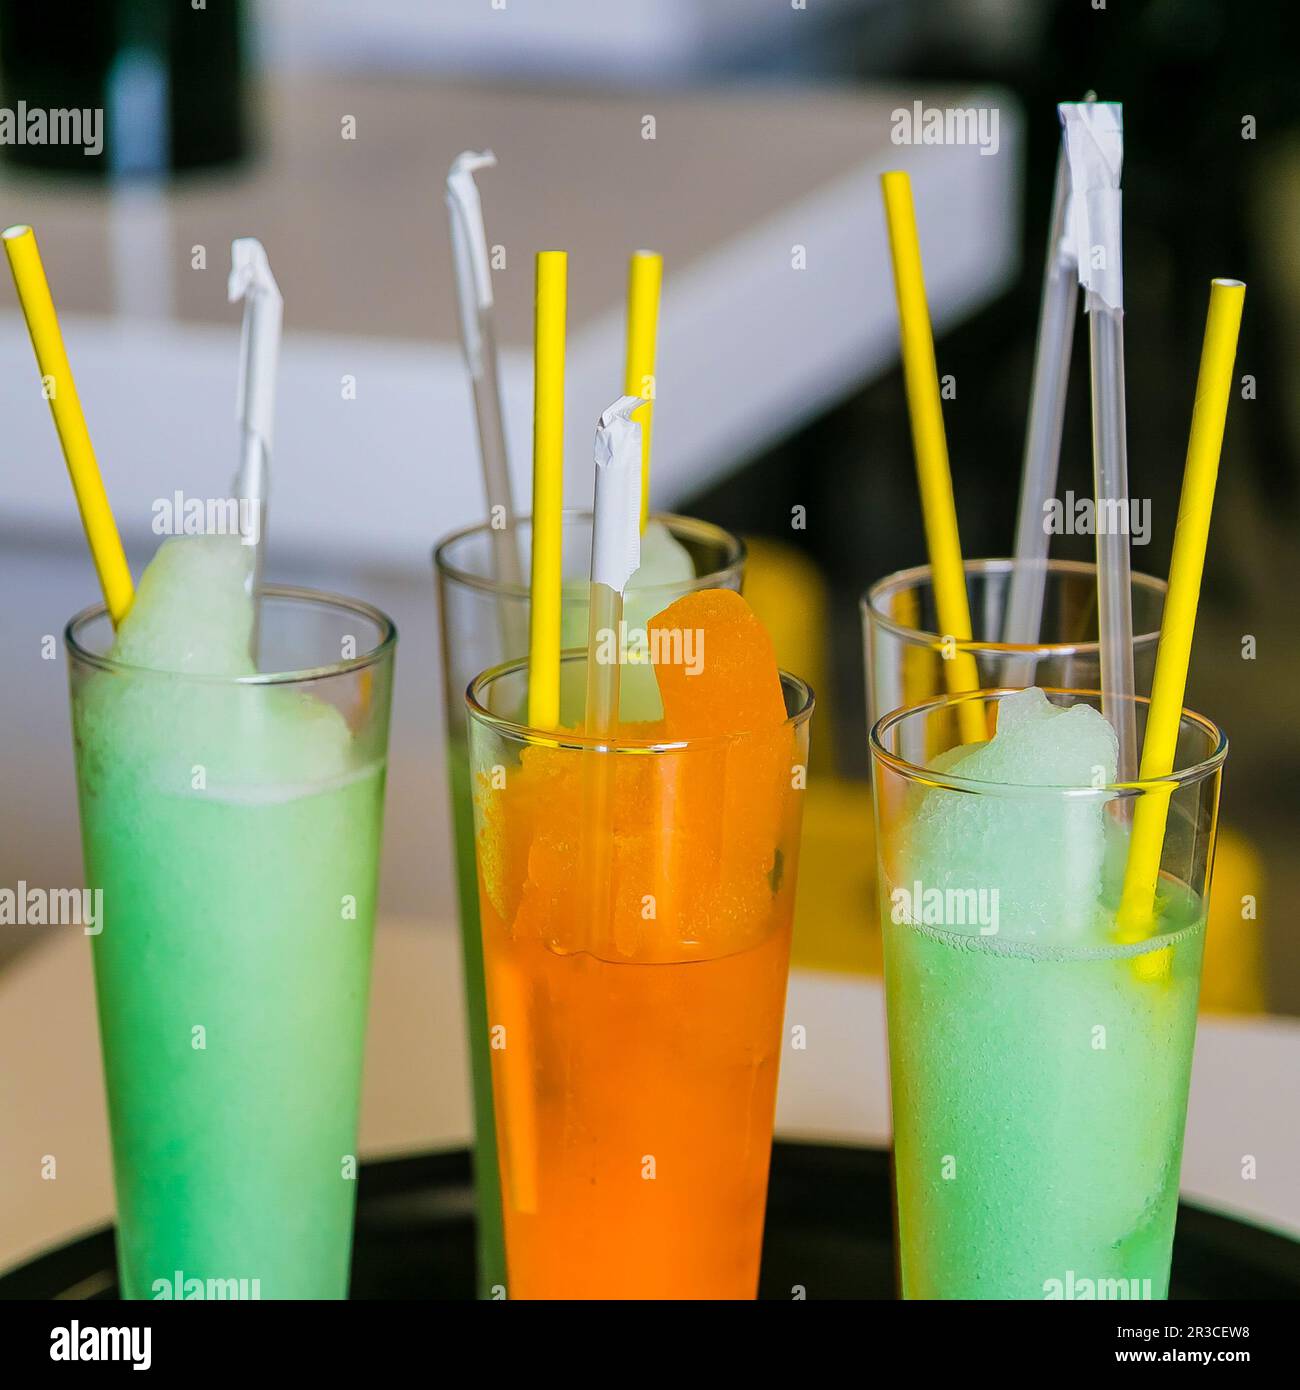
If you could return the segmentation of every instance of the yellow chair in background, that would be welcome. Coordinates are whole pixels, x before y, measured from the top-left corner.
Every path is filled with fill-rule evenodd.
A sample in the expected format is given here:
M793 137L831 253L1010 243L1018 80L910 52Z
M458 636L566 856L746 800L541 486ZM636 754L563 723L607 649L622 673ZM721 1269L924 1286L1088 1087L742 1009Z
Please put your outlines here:
M818 567L800 551L791 546L764 538L745 538L747 553L743 595L772 637L779 666L806 680L817 696L809 752L810 770L819 773L834 769L833 722L827 643L828 635L829 589Z
M880 974L882 961L875 880L873 812L868 782L836 776L836 729L827 644L829 629L829 590L817 566L796 548L772 540L747 538L745 596L772 636L779 665L805 678L815 691L817 703L810 742L810 775L805 803L792 959L795 967L861 974Z
M1267 1011L1260 930L1258 917L1243 918L1243 898L1249 896L1256 902L1265 900L1264 869L1259 855L1247 839L1221 822L1218 833L1202 978L1200 1005L1205 1012L1254 1013Z

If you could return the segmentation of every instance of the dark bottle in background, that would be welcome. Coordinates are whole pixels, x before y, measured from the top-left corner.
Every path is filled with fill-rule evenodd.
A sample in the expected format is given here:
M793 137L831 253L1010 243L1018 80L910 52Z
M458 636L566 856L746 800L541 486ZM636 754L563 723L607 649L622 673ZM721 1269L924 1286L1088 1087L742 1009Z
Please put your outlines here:
M154 175L205 168L238 161L247 153L249 138L245 80L246 18L243 0L0 0L0 105L11 114L0 156L12 165L79 176ZM29 142L16 135L23 110L29 113L74 110L99 112L102 151L88 157L83 144Z

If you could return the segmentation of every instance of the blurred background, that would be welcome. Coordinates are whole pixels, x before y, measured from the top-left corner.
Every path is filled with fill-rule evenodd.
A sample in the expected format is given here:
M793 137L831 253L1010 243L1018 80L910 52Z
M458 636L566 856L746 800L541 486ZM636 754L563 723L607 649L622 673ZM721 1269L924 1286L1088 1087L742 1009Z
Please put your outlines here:
M877 176L895 166L912 172L941 372L955 384L944 409L965 555L1009 554L1058 132L1055 103L1095 92L1123 104L1130 489L1151 501L1152 536L1133 566L1166 574L1210 277L1241 277L1250 287L1188 696L1230 735L1216 901L1241 926L1225 938L1206 1004L1240 1014L1300 1014L1300 951L1292 907L1300 893L1300 654L1296 634L1300 320L1300 112L1282 5L1252 7L1247 23L1227 0L858 0L185 0L0 0L0 107L104 109L103 147L0 145L0 214L36 226L106 484L137 575L153 551L153 500L223 491L234 468L238 309L225 301L231 237L261 237L285 297L268 577L361 595L393 613L401 633L381 911L454 931L431 548L437 537L483 515L470 397L459 348L442 181L457 151L491 146L501 166L479 178L496 272L507 430L517 499L528 497L533 251L556 245L570 250L568 502L589 504L591 423L621 387L625 258L642 245L665 253L652 500L739 531L753 548L747 592L775 633L783 661L810 677L820 696L795 956L804 968L872 972L870 830L859 596L879 576L925 560ZM81 870L62 653L42 646L97 590L16 300L0 295L0 623L5 717L0 747L0 886L78 884ZM997 147L893 145L893 113L916 102L996 111ZM1086 332L1079 318L1059 488L1091 493ZM0 928L0 1030L5 995L42 933ZM1091 539L1064 536L1052 553L1089 559Z

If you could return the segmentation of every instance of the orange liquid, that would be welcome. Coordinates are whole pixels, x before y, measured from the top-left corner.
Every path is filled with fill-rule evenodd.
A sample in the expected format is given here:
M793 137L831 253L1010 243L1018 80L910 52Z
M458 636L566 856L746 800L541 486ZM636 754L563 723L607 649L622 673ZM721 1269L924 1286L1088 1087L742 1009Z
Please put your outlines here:
M540 942L514 945L498 922L490 927L487 965L491 1019L504 1024L512 1044L492 1053L511 1298L614 1298L749 1299L756 1295L789 953L789 915L764 943L731 958L676 964L614 964L583 954L560 956ZM527 1091L534 1111L521 1133L502 1132ZM514 989L494 989L505 975L513 976ZM527 1049L513 1047L519 1034L527 1035Z
M731 753L612 759L613 828L609 895L594 905L590 883L583 882L582 807L589 757L535 747L480 804L480 890L510 1298L747 1299L756 1295L781 1039L797 861L799 795L790 791L791 738L788 730Z

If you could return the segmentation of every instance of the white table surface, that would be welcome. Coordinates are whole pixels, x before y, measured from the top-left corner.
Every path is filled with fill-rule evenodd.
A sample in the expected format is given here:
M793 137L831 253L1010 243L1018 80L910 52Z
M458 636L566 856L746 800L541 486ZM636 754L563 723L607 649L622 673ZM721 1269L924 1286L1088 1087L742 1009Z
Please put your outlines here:
M26 953L0 979L0 1175L0 1269L111 1220L113 1202L88 944L78 932L58 928L48 942ZM364 1157L390 1156L467 1144L471 1130L458 939L453 925L414 918L390 918L378 930L359 1148ZM1300 1069L1300 1022L1266 1017L1249 1019L1203 1018L1198 1031L1181 1187L1191 1201L1300 1237L1300 1124L1294 1093ZM780 1136L879 1145L890 1139L883 991L877 980L794 972L786 1020L807 1029L807 1048L783 1056L777 1115ZM39 1168L47 1153L58 1158L57 1180L42 1181ZM1244 1156L1255 1156L1257 1177L1246 1181L1241 1170Z

